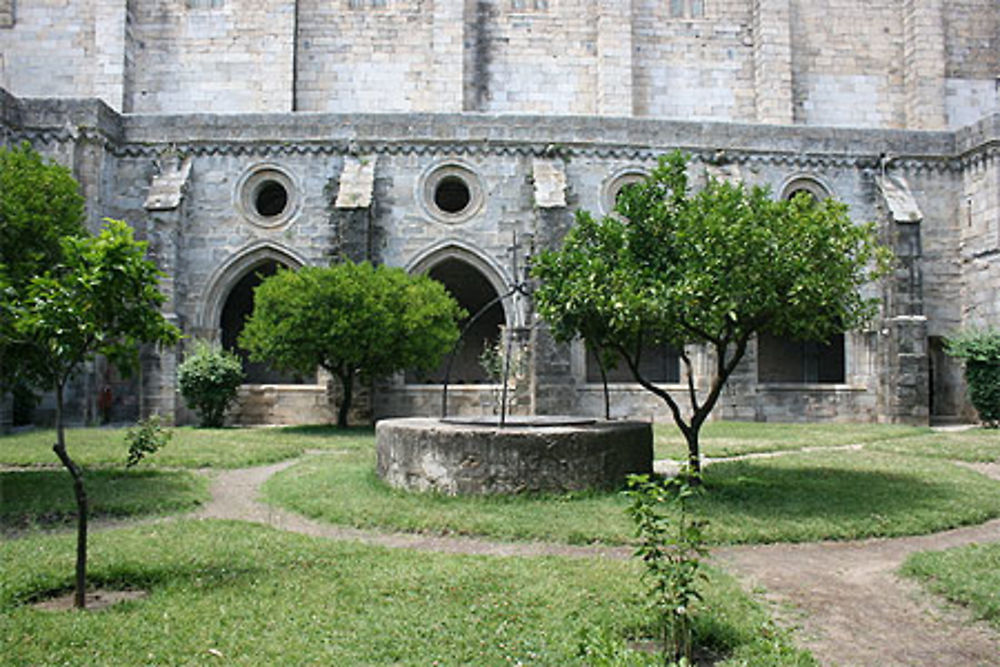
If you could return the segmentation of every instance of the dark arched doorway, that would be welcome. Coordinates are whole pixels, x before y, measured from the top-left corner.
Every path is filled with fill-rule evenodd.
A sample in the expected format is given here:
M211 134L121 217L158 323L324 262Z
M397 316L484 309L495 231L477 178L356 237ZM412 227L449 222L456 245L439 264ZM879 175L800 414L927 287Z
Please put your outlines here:
M292 374L280 372L263 363L249 361L248 352L239 346L238 339L247 319L253 311L254 289L266 278L276 273L279 268L288 268L274 260L268 259L252 269L233 285L225 301L220 318L221 341L223 348L234 352L241 358L245 375L244 382L248 384L301 384L306 381L303 377Z
M470 384L491 382L480 362L480 357L487 346L496 344L506 319L502 302L497 301L485 311L471 327L460 342L451 370L449 382L455 384ZM463 309L467 312L467 316L459 325L463 330L471 317L499 296L493 285L483 273L467 261L454 257L448 257L435 264L426 272L428 276L442 283ZM447 356L437 369L429 373L407 373L407 381L413 383L441 383L444 379L447 362Z

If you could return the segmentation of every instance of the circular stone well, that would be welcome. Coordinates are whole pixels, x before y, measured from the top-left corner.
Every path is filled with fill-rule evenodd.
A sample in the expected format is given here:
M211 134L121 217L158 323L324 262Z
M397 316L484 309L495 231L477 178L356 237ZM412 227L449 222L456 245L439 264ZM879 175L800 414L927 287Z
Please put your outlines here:
M653 443L652 428L649 423L630 421L597 421L576 417L562 418L540 417L536 420L520 418L500 428L495 420L444 420L424 418L389 419L378 422L376 432L378 476L394 487L417 491L436 491L450 495L503 494L526 492L562 492L589 489L613 489L622 486L628 474L652 473Z

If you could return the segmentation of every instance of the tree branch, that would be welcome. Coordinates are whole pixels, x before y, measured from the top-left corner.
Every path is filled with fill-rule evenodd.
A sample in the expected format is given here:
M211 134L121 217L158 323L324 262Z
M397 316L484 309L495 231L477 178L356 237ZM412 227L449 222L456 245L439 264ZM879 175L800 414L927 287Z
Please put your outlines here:
M697 412L699 408L694 380L694 375L692 363L689 356L686 351L682 348L680 352L680 357L684 362L687 373L687 382L690 402L693 412Z
M615 345L616 348L625 360L636 381L644 388L660 398L666 402L678 427L686 436L690 431L690 427L684 420L679 406L668 392L652 383L642 376L638 368L637 359L634 359L622 345Z

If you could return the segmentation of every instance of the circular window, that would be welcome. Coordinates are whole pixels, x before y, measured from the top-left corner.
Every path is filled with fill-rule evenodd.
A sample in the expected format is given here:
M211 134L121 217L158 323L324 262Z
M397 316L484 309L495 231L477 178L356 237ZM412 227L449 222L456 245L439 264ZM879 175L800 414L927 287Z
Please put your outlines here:
M447 176L437 183L434 193L434 203L440 209L451 214L459 214L467 208L471 201L471 192L466 182L457 176Z
M607 178L602 186L601 197L601 206L604 214L609 215L614 212L616 203L624 188L629 185L642 181L650 175L646 170L636 167L630 167L616 172Z
M297 194L298 190L289 172L276 165L267 164L255 166L245 172L238 182L235 195L236 208L251 222L262 227L275 227L288 223L298 211L299 201Z
M257 189L254 199L254 206L258 215L268 218L272 218L283 213L287 206L288 202L288 192L282 184L276 181L268 180L261 184Z
M786 181L781 190L781 199L786 200L790 200L799 194L803 194L818 202L831 196L829 189L816 179L810 176L796 176Z
M432 168L422 180L420 200L428 213L433 217L444 222L453 223L464 222L476 214L481 208L484 202L483 188L477 175L467 166L456 164L449 164Z

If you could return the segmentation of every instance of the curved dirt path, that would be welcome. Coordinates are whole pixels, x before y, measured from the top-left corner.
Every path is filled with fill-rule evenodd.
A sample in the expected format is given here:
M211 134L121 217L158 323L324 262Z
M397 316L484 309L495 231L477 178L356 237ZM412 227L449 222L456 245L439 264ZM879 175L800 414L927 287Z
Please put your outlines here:
M812 651L823 665L1000 665L1000 636L986 624L972 621L969 613L923 591L917 584L894 574L910 553L980 542L1000 541L1000 518L986 523L925 536L843 542L723 547L712 549L713 559L752 587L762 586L784 625L797 626L796 642ZM324 524L260 502L257 497L264 480L297 462L293 460L262 467L221 471L212 483L212 500L193 517L244 520L267 524L276 528L331 539L360 541L368 544L458 554L629 558L632 552L629 547L591 547L541 543L502 543L482 539L384 532ZM1000 466L977 466L983 473L1000 480Z
M632 551L626 547L589 547L540 542L506 543L466 537L438 536L368 530L322 523L282 509L265 504L257 499L261 485L272 475L291 466L301 459L295 459L261 467L220 471L211 484L211 501L190 516L197 518L233 519L261 523L280 529L312 536L342 540L355 540L363 543L394 548L405 548L454 554L469 554L503 556L527 556L558 555L562 556L628 558Z

